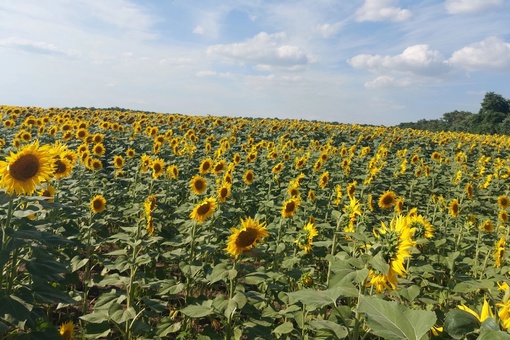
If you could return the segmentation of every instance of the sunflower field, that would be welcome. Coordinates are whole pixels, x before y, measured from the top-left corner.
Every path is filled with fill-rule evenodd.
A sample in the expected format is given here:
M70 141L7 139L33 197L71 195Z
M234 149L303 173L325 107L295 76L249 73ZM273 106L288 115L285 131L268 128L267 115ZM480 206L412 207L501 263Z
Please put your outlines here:
M183 115L119 110L72 109L0 106L0 339L476 339L509 339L510 322L509 259L506 250L510 232L510 137L459 133L435 133L406 129L308 121Z

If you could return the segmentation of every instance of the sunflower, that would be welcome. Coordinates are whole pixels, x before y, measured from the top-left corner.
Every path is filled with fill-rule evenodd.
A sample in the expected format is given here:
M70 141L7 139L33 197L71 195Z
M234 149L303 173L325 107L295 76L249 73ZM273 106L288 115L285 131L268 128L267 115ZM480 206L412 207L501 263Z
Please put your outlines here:
M249 170L246 170L243 176L243 178L244 182L248 185L251 185L253 183L254 179L254 172L252 170L248 169Z
M159 178L163 173L165 168L165 161L161 158L157 158L153 160L151 165L152 171L152 177L155 179Z
M226 166L226 164L225 160L220 160L215 163L213 169L213 173L216 175L220 174L221 172L225 170Z
M233 161L236 165L240 164L241 160L241 157L239 153L235 153L233 157Z
M479 314L465 305L461 305L456 308L458 308L474 316L480 323L484 322L488 317L493 318L494 316L492 310L484 296L484 301L482 307L481 313Z
M177 166L175 165L168 165L166 171L166 177L169 179L177 179L179 174L179 171Z
M201 174L205 174L209 172L212 168L212 165L213 163L211 158L205 158L201 163L199 167L199 171Z
M470 183L466 183L465 188L466 195L468 199L472 199L473 198L473 194L474 190L473 185Z
M510 198L508 196L504 195L500 196L499 196L497 201L500 208L505 209L510 206Z
M307 158L305 157L299 157L301 158L296 158L295 161L295 169L301 169L303 167L306 162Z
M300 249L303 249L306 254L310 253L312 246L314 236L318 236L318 232L314 224L309 222L303 227L303 228L299 235L298 239L295 242Z
M149 168L151 166L152 160L150 156L146 154L143 154L141 157L141 172L146 172Z
M416 209L412 209L407 216L407 222L411 228L415 229L415 236L418 238L422 238L431 239L434 234L434 228L430 222L426 220L422 215L418 215Z
M434 151L431 156L432 160L437 161L441 160L441 154L439 152L435 151Z
M10 152L10 156L6 156L6 161L0 161L0 187L5 188L8 193L25 194L32 194L41 183L50 179L53 174L53 166L51 149L47 145L40 147L37 140L34 143L26 145L17 153Z
M449 204L449 214L453 217L457 217L459 213L460 209L460 207L459 203L457 199L452 199Z
M329 181L329 172L327 171L323 173L322 173L319 179L319 187L323 189L326 187Z
M393 191L387 191L379 198L378 203L379 208L388 209L390 208L395 204L397 196L396 195Z
M231 183L225 182L225 180L221 186L217 188L217 197L220 202L225 202L227 198L229 198L231 195Z
M311 202L315 202L316 198L315 193L311 188L308 193L308 200Z
M491 220L489 219L488 219L484 221L480 228L484 231L489 233L493 231L494 229L494 225L493 225Z
M154 232L154 227L152 214L153 212L156 208L156 196L157 195L153 194L149 196L148 196L144 203L144 211L146 219L147 224L146 227L148 234L148 236L152 236Z
M115 155L113 161L114 167L119 169L123 167L125 163L124 158L120 155Z
M373 198L372 194L368 194L367 199L367 206L372 213L374 210L373 202Z
M281 173L281 171L282 171L284 167L284 163L282 162L277 163L274 167L273 165L272 172L272 173L277 174Z
M90 202L90 209L96 214L103 212L106 208L106 199L101 195L96 195Z
M349 183L347 187L347 193L350 199L354 198L355 191L356 189L357 181L352 181L354 182Z
M217 206L216 201L216 199L212 197L208 197L201 202L196 205L190 214L190 218L194 219L195 220L199 223L203 222L213 214Z
M136 154L135 150L132 148L128 148L126 151L126 156L129 158L133 158Z
M296 197L291 197L290 199L284 202L281 212L282 217L287 218L292 218L297 210L300 204L300 200Z
M506 210L500 210L499 215L498 213L498 217L503 223L507 223L509 219L509 216Z
M342 188L338 183L335 187L335 199L333 203L336 206L340 205L342 197Z
M89 159L89 168L96 171L99 170L101 170L103 167L102 163L99 159L91 157Z
M54 201L54 196L56 191L55 187L54 187L48 183L46 183L46 188L39 191L39 196L41 196L46 197L45 201L52 202Z
M287 191L290 197L300 197L299 187L297 185L293 184L291 184L288 189Z
M95 155L100 156L104 155L106 151L106 150L103 144L102 143L98 143L93 146L92 151Z
M70 175L73 169L73 163L67 158L60 158L60 157L54 160L54 174L55 178L60 179L67 177Z
M201 194L206 190L207 186L207 184L206 179L199 175L195 175L190 181L190 185L191 189L192 192L197 195Z
M60 328L59 329L59 333L62 339L65 340L69 340L73 339L74 325L75 324L71 321L68 321L68 322L61 324Z
M394 208L396 213L401 214L403 210L404 200L403 198L397 198L395 202L395 208Z
M322 167L323 163L321 159L320 158L314 163L313 170L315 171L319 171Z
M88 137L88 132L86 128L82 128L78 129L75 135L76 138L83 141Z
M381 228L374 230L374 234L378 240L377 244L370 248L377 252L381 252L386 262L387 260L389 267L388 272L383 273L371 268L369 275L370 282L367 285L376 287L376 293L380 293L387 289L391 289L396 290L398 282L398 277L406 277L406 270L404 266L405 260L411 256L410 249L415 245L415 241L411 239L415 231L409 224L407 218L400 215L391 220L389 227L383 222L381 222Z
M249 217L241 221L241 225L240 228L231 228L232 233L229 237L226 249L227 253L236 258L245 251L257 246L257 242L263 243L263 238L268 237L269 233L266 228L265 223L260 223L257 219L253 219Z
M502 264L504 259L504 255L506 243L505 236L502 236L496 244L496 248L495 252L493 256L495 260L494 267L501 267Z

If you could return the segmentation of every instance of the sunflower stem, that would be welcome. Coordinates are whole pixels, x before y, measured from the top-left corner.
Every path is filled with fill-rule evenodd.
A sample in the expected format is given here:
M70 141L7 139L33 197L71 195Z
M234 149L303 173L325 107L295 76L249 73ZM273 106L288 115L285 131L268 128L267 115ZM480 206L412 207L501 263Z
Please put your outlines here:
M333 256L335 255L335 251L337 243L338 235L340 231L341 222L342 222L344 216L343 214L337 219L337 223L335 231L333 237L332 245L330 255ZM332 261L329 261L327 274L326 281L326 288L330 287L329 286L330 280L331 275Z
M10 243L10 238L6 235L6 231L10 226L13 212L14 208L14 198L10 197L7 214L6 220L5 224L2 224L2 242L0 246L0 252L7 248L9 241ZM4 267L2 264L2 267L0 271L0 290L3 286L3 279Z

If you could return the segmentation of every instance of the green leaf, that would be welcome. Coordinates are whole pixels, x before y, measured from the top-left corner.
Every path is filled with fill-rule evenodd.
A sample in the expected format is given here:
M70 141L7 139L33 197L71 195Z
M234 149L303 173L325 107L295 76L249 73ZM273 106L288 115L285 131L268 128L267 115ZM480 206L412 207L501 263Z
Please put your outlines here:
M71 259L71 268L72 272L74 272L80 269L86 265L87 262L88 264L89 259L87 258L81 258L78 254Z
M347 329L343 326L338 324L338 323L332 321L326 320L317 319L310 322L310 325L316 330L320 330L324 331L325 330L336 338L339 339L344 338L346 337L348 333Z
M9 322L9 323L13 323L17 321L25 321L30 318L30 313L32 310L33 306L23 301L16 297L12 296L5 296L0 299L0 317Z
M369 262L372 266L372 267L381 273L387 275L388 272L390 267L388 263L385 260L383 256L383 252L378 252Z
M180 310L180 312L190 317L197 318L208 316L214 312L214 309L212 308L207 307L198 305L190 305Z
M182 325L181 322L176 322L172 320L169 318L165 318L160 321L157 325L157 333L160 337L164 337L171 333L173 333L177 332L181 329Z
M49 285L41 284L37 284L32 287L32 291L35 296L40 300L46 303L60 302L61 303L73 304L77 302L71 298L63 292Z
M98 324L102 323L107 320L108 320L108 316L107 313L103 312L94 312L92 313L80 316L80 319L85 321L89 323L94 323Z
M227 277L228 273L229 270L227 268L225 263L218 263L213 269L210 275L207 276L207 279L211 282L209 283L214 283L223 280Z
M278 335L291 333L294 328L294 326L292 322L284 322L284 323L275 328L275 329L271 332L276 334Z
M343 286L332 288L324 291L320 291L313 289L308 289L300 290L295 292L287 293L287 295L293 299L302 303L312 310L323 307L329 305L336 305L336 301L340 296L349 297L358 296L358 290L353 286L349 284L344 284Z
M361 296L359 305L358 312L366 314L367 326L372 329L372 333L383 338L394 339L421 339L430 329L436 323L436 316L432 311L416 310L412 310L405 306L395 302L385 301L376 297L371 297Z
M467 334L480 327L480 322L475 316L468 312L464 311L460 309L453 309L446 315L444 325L444 329L452 338L457 339L461 339Z
M489 330L487 331L482 331L478 337L477 340L510 340L510 334L500 331Z

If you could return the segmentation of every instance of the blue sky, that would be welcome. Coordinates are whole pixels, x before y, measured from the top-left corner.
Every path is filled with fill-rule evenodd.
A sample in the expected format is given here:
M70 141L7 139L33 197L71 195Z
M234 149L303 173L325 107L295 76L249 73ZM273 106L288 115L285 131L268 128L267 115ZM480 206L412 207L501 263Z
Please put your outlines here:
M150 111L202 115L293 118L350 123L392 125L402 122L441 118L443 113L455 110L478 111L485 92L493 91L510 99L510 0L316 0L304 1L222 0L161 0L157 1L127 0L1 0L0 8L0 104L48 107L120 107Z

